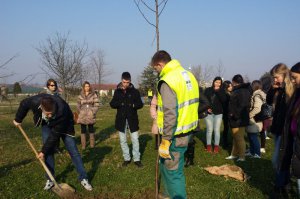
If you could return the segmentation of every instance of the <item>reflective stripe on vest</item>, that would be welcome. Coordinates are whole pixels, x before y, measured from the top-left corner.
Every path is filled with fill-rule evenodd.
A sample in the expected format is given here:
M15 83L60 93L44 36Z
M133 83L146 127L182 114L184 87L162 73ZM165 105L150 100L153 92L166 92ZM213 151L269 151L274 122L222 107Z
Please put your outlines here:
M161 78L159 82L165 82L174 92L176 94L177 102L175 109L176 115L176 123L172 130L173 135L185 134L196 128L198 124L198 116L199 94L199 90L197 81L193 75L188 71L181 67L179 62L177 60L173 60L164 67L160 75ZM158 91L158 116L157 121L159 132L163 135L164 126L164 107L160 93Z

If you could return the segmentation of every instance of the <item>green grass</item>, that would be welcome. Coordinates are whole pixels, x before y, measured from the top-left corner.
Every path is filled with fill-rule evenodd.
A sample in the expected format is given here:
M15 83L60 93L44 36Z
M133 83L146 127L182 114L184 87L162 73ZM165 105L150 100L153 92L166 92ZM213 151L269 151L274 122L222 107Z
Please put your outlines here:
M154 198L155 188L155 164L157 152L154 149L154 139L150 132L152 119L151 121L149 114L149 106L145 106L139 113L140 123L140 145L144 167L143 169L138 169L134 164L130 164L126 169L121 167L123 159L118 137L114 128L115 111L108 106L102 106L99 111L97 116L96 131L96 146L93 150L89 148L82 152L80 146L80 126L76 125L76 139L78 147L82 154L83 161L89 177L94 188L92 192L85 191L81 186L77 179L77 174L66 151L61 154L56 154L56 177L58 182L65 182L74 187L77 193L80 198L118 198L122 199L131 198ZM245 162L237 164L251 177L247 182L240 182L233 179L227 179L222 176L215 176L206 172L203 168L207 166L219 166L225 164L235 164L235 162L223 159L231 152L226 150L221 150L220 154L214 155L204 152L205 125L202 120L201 127L201 131L196 136L195 165L185 169L188 196L190 199L209 198L268 198L273 189L273 185L274 175L271 164L271 152L273 149L273 140L267 140L267 153L262 156L262 159L249 159ZM0 107L0 198L58 198L53 192L42 191L45 182L43 169L39 163L35 158L27 143L18 130L11 124L17 107ZM22 125L24 129L28 134L37 149L41 149L41 128L33 128L32 119L32 114L28 114ZM292 189L295 189L295 183L293 183ZM60 147L63 149L63 142Z

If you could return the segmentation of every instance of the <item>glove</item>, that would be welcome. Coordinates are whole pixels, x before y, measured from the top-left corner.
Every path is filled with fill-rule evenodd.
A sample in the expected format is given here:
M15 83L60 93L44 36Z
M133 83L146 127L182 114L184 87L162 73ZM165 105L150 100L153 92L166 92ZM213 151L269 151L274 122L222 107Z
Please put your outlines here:
M171 144L172 143L168 140L164 139L163 138L159 147L159 153L160 157L164 158L165 159L171 159L170 152L169 153L169 148Z

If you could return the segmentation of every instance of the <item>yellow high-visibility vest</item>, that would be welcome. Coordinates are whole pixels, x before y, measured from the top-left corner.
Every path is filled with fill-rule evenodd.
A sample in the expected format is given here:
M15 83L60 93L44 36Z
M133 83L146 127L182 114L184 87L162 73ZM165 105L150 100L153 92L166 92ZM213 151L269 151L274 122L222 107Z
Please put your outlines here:
M180 64L177 60L172 60L165 65L160 74L159 86L162 81L167 83L170 88L175 92L177 98L176 113L177 117L177 121L176 128L173 128L173 135L178 135L187 133L196 128L198 124L198 117L199 95L199 89L197 81L194 76L190 72L185 70ZM158 109L157 122L160 134L163 134L164 122L164 107L163 103L162 98L158 91Z

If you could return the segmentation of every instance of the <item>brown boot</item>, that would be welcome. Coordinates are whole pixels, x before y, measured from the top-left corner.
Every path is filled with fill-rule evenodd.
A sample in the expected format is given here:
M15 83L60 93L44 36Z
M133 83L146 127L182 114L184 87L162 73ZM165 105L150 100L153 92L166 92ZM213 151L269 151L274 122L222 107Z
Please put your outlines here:
M91 133L89 134L90 138L90 147L93 148L95 147L95 134L93 133Z
M84 150L86 147L86 134L82 133L81 136L81 141L82 149Z

